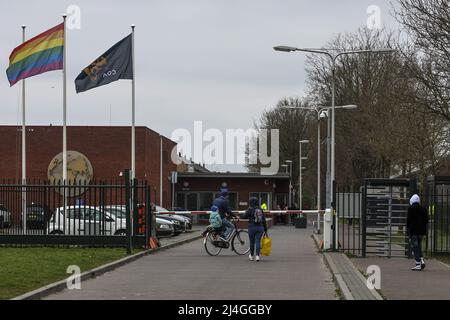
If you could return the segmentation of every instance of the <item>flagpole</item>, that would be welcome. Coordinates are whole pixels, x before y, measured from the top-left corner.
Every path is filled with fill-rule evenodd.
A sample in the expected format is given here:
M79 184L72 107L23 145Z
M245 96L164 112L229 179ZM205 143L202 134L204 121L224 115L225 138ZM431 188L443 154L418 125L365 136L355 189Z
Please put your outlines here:
M26 128L25 99L25 78L22 81L22 182L23 186L22 201L22 210L23 218L22 216L23 225L23 229L24 235L26 232ZM26 26L22 24L22 43L26 42L25 41L25 32Z
M135 124L135 67L134 46L134 35L135 25L133 24L131 25L132 33L132 74L133 72L132 79L132 125L131 146L131 179L135 179Z
M67 15L63 13L63 21L64 25L63 36L63 91L63 169L63 183L64 187L68 183L67 178L67 111L66 113L67 107L67 100L66 77L67 73L66 64L66 19ZM64 208L64 214L67 207L67 191L65 187L63 188Z
M63 16L64 28L63 35L64 33L63 58L63 184L66 184L67 176L67 132L66 128L67 122L66 123L67 117L66 111L67 107L66 72L67 74L66 67L66 19L67 15L65 13Z

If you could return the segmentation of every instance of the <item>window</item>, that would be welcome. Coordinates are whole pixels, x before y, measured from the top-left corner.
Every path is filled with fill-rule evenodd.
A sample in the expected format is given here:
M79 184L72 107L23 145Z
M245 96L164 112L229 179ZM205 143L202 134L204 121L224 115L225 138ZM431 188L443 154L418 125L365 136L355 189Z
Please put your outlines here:
M262 203L264 203L266 204L268 209L270 210L272 208L271 205L271 193L265 192L253 192L249 195L251 199L251 197L255 197L259 199L259 205L260 207Z

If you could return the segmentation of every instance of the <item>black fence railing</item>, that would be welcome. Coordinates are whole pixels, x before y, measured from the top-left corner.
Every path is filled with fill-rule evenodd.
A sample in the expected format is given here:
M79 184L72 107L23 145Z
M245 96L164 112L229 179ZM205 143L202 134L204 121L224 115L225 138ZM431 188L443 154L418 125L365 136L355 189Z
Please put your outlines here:
M0 182L0 244L69 244L126 246L127 220L130 227L129 232L133 238L133 243L149 243L144 239L149 236L148 224L150 220L150 188L146 182L141 183L134 179L128 186L122 181L94 181L90 183L82 182L71 182L64 184L59 181L52 182L46 181L34 181L24 184L19 182L7 181ZM127 216L127 203L130 209Z
M444 254L450 253L450 185L445 186L443 185L437 187L429 194L424 198L428 200L427 207L430 219L429 224L428 240L426 243L428 251L433 254Z
M347 187L336 187L335 201L336 205L336 217L335 221L338 241L336 248L337 249L356 256L362 256L363 231L362 228L363 224L361 219L362 215L362 193L359 188Z
M416 192L415 180L399 179L366 179L365 185L358 188L347 188L336 186L334 198L336 205L335 229L337 242L334 247L340 251L357 256L373 255L391 257L411 257L408 234L406 229L407 215L410 196ZM429 215L428 233L423 243L423 251L430 255L437 254L450 254L450 177L438 177L429 184L423 193L419 194L421 200L421 204L427 208Z

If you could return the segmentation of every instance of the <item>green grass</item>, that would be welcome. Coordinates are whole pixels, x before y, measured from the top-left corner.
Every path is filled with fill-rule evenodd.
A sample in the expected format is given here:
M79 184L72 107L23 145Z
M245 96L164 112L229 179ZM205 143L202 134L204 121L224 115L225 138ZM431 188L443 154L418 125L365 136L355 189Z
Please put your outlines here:
M124 248L67 248L44 247L0 247L0 299L9 299L53 282L67 278L70 274L65 273L69 265L78 265L83 272L101 265L121 258L127 255Z

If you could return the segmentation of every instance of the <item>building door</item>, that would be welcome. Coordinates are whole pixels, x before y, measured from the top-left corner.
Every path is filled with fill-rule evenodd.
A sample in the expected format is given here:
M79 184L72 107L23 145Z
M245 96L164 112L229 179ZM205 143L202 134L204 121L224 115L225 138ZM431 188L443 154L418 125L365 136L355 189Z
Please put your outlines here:
M250 194L250 198L253 197L254 197L258 198L259 202L258 203L260 207L264 202L267 206L267 210L271 210L272 206L271 199L271 193L269 192L253 192L251 193Z

